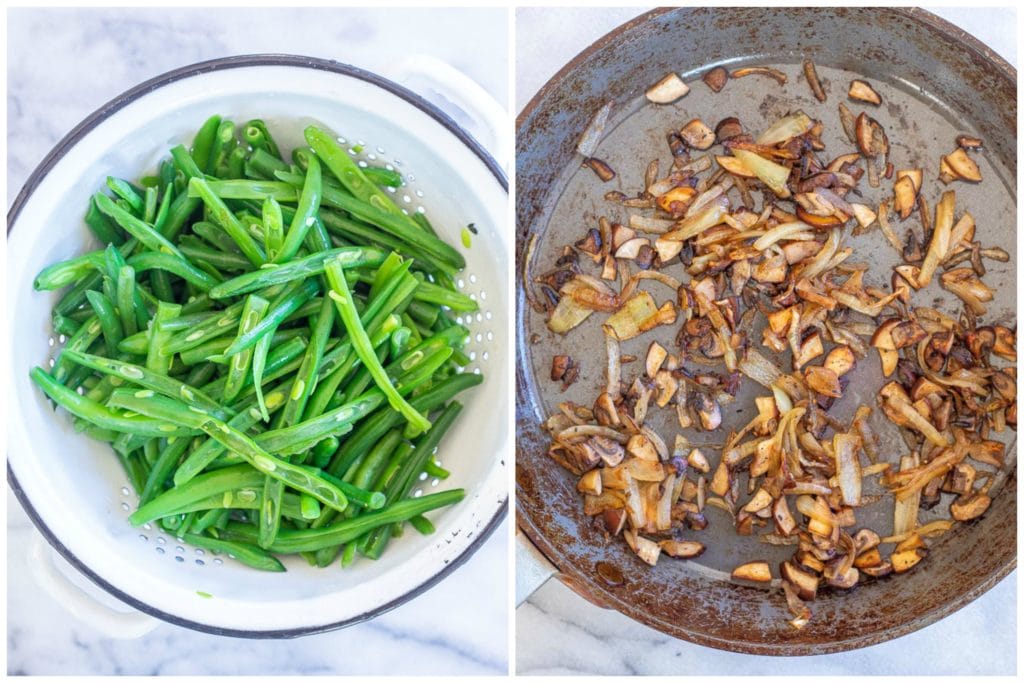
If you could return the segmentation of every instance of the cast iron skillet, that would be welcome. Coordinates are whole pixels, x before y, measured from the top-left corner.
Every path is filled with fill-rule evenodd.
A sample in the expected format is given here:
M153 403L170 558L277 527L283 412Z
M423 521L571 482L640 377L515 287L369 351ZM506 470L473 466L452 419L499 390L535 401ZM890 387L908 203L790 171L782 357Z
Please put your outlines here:
M517 275L522 273L526 245L537 235L533 272L550 270L561 246L573 242L602 215L616 211L600 199L607 190L637 191L647 162L657 154L669 163L664 133L698 115L712 126L722 117L735 114L755 129L797 107L827 122L826 157L850 150L839 138L836 110L851 77L867 77L883 94L884 104L871 112L889 131L896 168L924 167L930 207L944 188L936 181L938 156L952 151L956 132L973 133L985 139L981 185L956 184L958 212L967 207L977 220L980 240L1010 250L1011 261L991 270L984 280L999 291L985 319L1015 326L1016 164L1016 70L973 38L931 14L914 9L827 8L691 8L653 11L619 27L579 55L546 84L517 119ZM558 569L560 579L594 603L614 609L670 635L726 650L771 655L821 654L864 647L920 629L967 604L1007 575L1016 565L1015 432L1008 433L1008 465L992 507L980 521L962 526L931 544L931 555L911 573L862 585L849 592L824 590L811 606L815 617L803 630L793 629L778 586L765 590L731 582L726 571L743 560L766 559L773 564L791 552L737 537L727 519L709 513L710 527L698 536L710 549L697 561L662 560L654 569L643 564L620 539L609 541L583 513L574 478L546 457L548 439L539 424L562 399L590 404L604 381L604 343L594 320L562 339L546 330L544 317L531 310L517 276L517 512L519 526ZM619 172L616 181L603 183L581 166L575 143L593 115L609 99L616 103L597 154ZM712 94L698 77L716 64L764 64L778 66L790 75L786 87L756 76L730 82L720 94ZM644 106L643 90L674 69L691 85L690 95L667 107ZM855 248L856 261L870 261L886 279L896 255L878 234L846 242ZM556 348L583 361L581 379L565 393L545 376ZM875 358L861 362L845 407L872 400L881 383ZM814 60L827 83L828 102L817 104L799 71L804 56ZM891 528L891 508L858 513L858 524L885 532ZM752 391L737 397L734 424L749 421ZM623 353L642 354L651 338L646 337ZM890 433L882 442L901 454L905 449ZM678 326L674 326L659 340L668 347ZM945 513L945 501L922 522ZM946 299L941 306L950 311L958 302ZM667 295L651 287L659 303Z

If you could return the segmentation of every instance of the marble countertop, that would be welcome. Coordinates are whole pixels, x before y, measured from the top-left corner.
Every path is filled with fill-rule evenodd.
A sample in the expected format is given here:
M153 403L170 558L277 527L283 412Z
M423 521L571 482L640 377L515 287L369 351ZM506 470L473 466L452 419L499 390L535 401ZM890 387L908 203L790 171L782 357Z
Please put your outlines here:
M507 11L503 9L188 9L132 10L112 9L9 10L8 19L8 206L31 171L55 143L86 115L129 87L171 69L199 61L234 54L277 52L303 54L350 63L387 76L401 56L423 53L445 60L477 81L502 104L507 106ZM503 674L508 670L507 522L497 529L469 561L424 595L370 622L336 632L287 641L247 641L207 635L164 624L145 637L132 641L110 640L74 618L34 583L25 553L34 528L14 498L8 494L7 669L9 674Z
M670 638L614 611L603 610L588 603L557 581L549 581L516 611L516 673L522 675L636 674L687 675L763 675L816 674L843 675L1014 674L1016 670L1016 571L979 599L938 623L904 637L856 652L798 658L779 658L729 653ZM516 15L516 111L520 111L551 76L583 49L610 30L645 11L646 7L586 9L518 9ZM1016 66L1016 17L1013 9L928 9L975 35Z

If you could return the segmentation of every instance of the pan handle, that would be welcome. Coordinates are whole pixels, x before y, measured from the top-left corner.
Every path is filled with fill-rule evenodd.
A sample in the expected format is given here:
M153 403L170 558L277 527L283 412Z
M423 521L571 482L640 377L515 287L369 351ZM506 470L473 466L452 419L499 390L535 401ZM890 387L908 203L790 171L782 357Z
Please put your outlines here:
M552 577L557 575L558 570L529 539L517 526L515 535L516 545L515 572L516 578L516 608L524 602Z
M85 588L74 583L62 568L66 563L50 547L38 532L33 531L28 550L29 566L33 568L32 575L38 585L65 609L78 619L109 637L119 639L133 639L143 637L162 623L153 617L134 610L126 612L112 607L113 599L101 600Z
M407 86L414 81L420 81L454 105L464 115L459 117L450 105L441 107L461 124L467 124L471 131L504 169L508 168L510 157L510 130L508 114L505 108L477 82L448 63L431 55L418 54L405 57L392 71L393 78Z

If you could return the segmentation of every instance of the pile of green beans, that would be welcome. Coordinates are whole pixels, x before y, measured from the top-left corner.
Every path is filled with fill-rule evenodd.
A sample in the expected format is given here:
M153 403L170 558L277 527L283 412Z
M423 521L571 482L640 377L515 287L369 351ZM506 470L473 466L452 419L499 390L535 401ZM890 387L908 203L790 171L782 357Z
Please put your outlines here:
M447 477L433 455L462 407L455 397L483 381L479 373L464 372L470 359L462 352L469 333L453 316L477 310L476 301L457 290L452 277L466 265L461 253L439 238L423 214L407 215L390 198L386 189L401 186L402 176L387 168L362 167L331 135L311 125L304 131L307 144L285 159L263 120L241 125L214 115L201 126L190 148L176 145L154 174L133 182L113 177L90 201L84 221L104 248L46 267L35 279L36 290L65 290L53 311L53 330L67 339L49 370L34 367L30 379L90 437L111 444L140 500L129 520L135 526L154 524L181 540L262 570L285 571L278 555L300 553L313 565L350 564L358 554L375 560L406 523L423 534L434 530L425 513L462 500L461 488L422 496L413 492L421 476Z

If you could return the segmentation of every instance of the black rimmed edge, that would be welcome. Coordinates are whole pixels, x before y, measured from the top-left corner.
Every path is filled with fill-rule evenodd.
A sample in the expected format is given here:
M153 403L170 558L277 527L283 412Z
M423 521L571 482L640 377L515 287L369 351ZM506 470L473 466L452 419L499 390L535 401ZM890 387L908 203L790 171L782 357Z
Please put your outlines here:
M253 54L214 59L175 69L144 82L119 95L88 116L65 136L46 156L34 170L22 188L8 212L8 235L26 202L41 182L70 149L98 125L123 108L149 93L174 82L202 74L236 68L259 66L287 66L330 72L362 80L378 87L406 101L436 120L479 158L508 193L508 181L502 169L478 142L441 110L414 92L374 73L349 65L329 60L286 54ZM171 624L215 635L259 639L285 639L326 632L357 624L392 610L428 590L468 560L506 517L508 506L507 497L479 535L462 553L425 582L392 601L349 619L323 625L268 631L221 628L181 618L157 609L125 593L108 582L73 554L44 523L25 493L8 462L7 475L11 489L34 524L48 542L62 557L99 587L133 608Z

